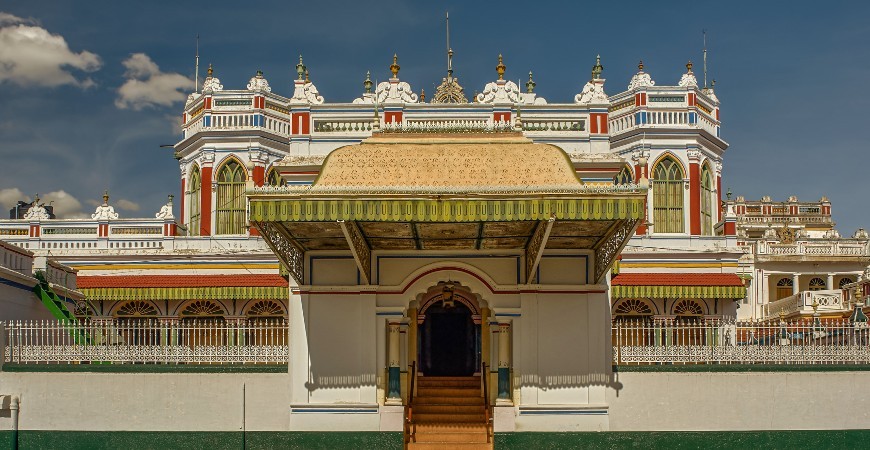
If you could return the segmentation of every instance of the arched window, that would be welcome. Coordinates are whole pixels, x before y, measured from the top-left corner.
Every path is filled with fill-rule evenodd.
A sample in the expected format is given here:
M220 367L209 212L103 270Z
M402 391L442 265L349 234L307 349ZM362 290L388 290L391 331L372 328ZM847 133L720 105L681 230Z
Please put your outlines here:
M188 234L194 236L200 235L201 213L201 190L202 192L200 169L194 165L190 178L189 195L188 203L190 206L190 219L188 225Z
M658 163L654 170L653 198L654 216L654 231L660 233L684 233L684 201L683 172L679 164L672 157L667 157Z
M708 165L705 164L702 170L701 177L701 235L713 235L713 182L711 172Z
M823 279L818 277L815 277L810 280L809 285L809 289L810 291L814 291L825 290L826 288L826 283Z
M636 316L641 316L652 315L653 312L649 305L644 301L639 299L626 299L618 304L614 311L614 315L623 316L623 315Z
M269 170L266 179L266 185L271 186L280 186L284 184L282 179L280 175L276 169L273 168Z
M245 190L246 174L244 169L236 160L232 159L218 171L217 205L216 203L217 221L216 235L236 234L244 234L246 217L245 210Z
M778 300L793 295L793 280L790 278L782 278L777 282L776 287L776 299Z
M844 277L839 281L838 286L841 289L843 289L845 285L849 284L854 283L853 279L849 277Z
M629 184L633 183L633 175L631 169L628 167L624 167L614 179L614 184L618 185L623 184Z
M699 316L703 315L703 309L699 303L693 300L683 299L676 303L676 304L673 308L673 314L677 316Z

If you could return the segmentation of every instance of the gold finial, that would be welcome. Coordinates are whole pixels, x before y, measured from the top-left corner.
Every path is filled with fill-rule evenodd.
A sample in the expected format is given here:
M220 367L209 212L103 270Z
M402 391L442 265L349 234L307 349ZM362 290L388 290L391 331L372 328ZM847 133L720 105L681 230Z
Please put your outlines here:
M529 79L527 83L526 82L527 93L533 93L535 88L536 84L533 80L533 74L531 70L529 73Z
M373 84L372 80L370 78L370 71L367 71L366 77L363 84L364 84L365 93L371 93Z
M420 101L423 102L425 102L425 90L423 89L421 89Z
M691 60L690 59L686 65L686 66L688 73L692 73L693 64Z
M390 67L390 71L392 72L393 78L397 78L400 68L400 67L397 62L397 54L394 54L393 58L393 62Z
M306 83L310 83L309 72L309 71L306 66L305 73L305 81Z
M212 77L213 73L213 67L211 63L210 63L208 68L207 71L208 77Z
M503 80L504 72L505 74L506 67L503 63L503 59L502 54L498 54L498 66L497 64L496 69L498 76L498 80Z
M296 71L298 76L298 80L303 80L306 69L305 64L304 66L302 55L300 54L299 58L299 62L296 66Z
M644 66L643 62L644 61L640 60L637 67L638 67L639 72L643 72Z
M103 195L104 205L107 205L108 203L109 197L108 190L106 190Z

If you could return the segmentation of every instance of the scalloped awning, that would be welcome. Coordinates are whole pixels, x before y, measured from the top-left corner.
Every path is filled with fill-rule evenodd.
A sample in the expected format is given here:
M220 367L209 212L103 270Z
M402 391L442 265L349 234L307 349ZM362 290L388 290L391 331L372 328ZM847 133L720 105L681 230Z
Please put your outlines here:
M621 273L613 278L611 282L612 287L611 292L613 298L718 298L741 299L746 296L746 288L742 279L737 274L707 273Z
M288 281L279 275L265 274L251 274L247 275L165 275L143 276L86 276L78 277L77 282L80 291L84 293L88 299L98 301L127 300L183 300L206 299L283 299L288 297Z

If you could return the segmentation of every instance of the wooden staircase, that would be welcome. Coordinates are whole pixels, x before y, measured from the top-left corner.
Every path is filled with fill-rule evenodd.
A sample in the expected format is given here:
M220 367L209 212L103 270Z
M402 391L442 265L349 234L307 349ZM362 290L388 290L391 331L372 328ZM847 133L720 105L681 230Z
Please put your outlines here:
M454 377L431 377L419 376L416 381L416 393L413 398L405 430L406 449L493 449L489 409L485 405L480 376Z

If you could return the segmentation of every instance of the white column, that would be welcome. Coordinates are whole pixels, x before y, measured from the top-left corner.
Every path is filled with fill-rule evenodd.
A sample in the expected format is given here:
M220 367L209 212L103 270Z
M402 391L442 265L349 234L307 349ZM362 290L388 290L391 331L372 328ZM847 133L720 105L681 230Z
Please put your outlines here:
M798 294L800 290L799 287L799 275L798 273L794 273L793 275L792 273L792 280L793 284L792 289L792 295L794 295Z
M829 273L828 275L827 273L826 288L829 290L834 289L834 275L833 273Z

